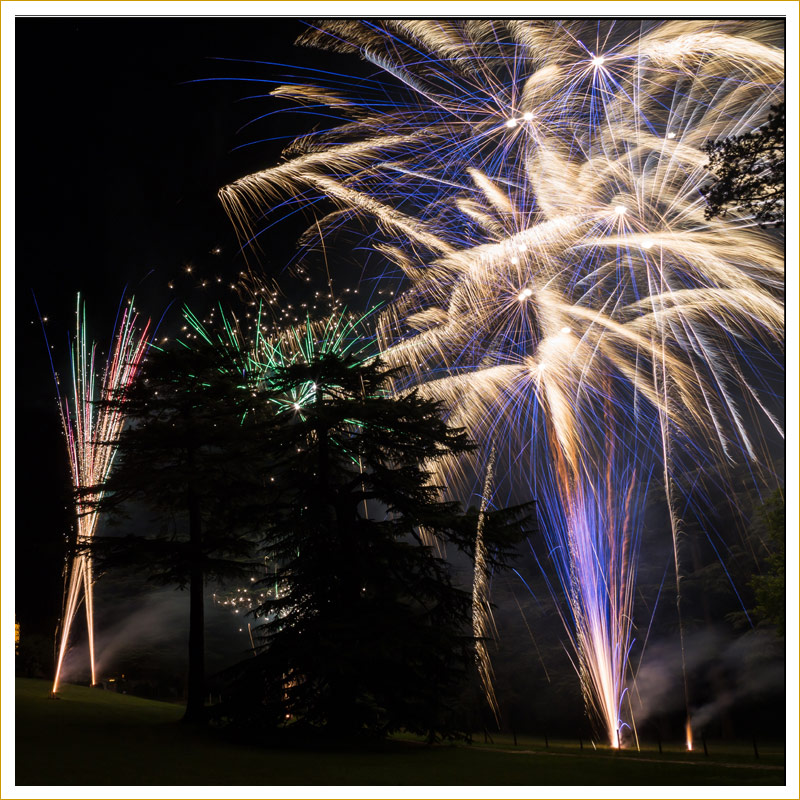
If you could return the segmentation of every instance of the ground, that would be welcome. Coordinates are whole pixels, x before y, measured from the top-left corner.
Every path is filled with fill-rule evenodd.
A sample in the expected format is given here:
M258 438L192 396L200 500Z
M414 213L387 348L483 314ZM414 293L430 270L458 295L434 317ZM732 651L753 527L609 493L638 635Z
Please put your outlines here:
M212 732L195 731L181 724L182 707L103 691L64 685L57 699L50 698L48 682L18 678L16 685L16 785L251 785L262 786L305 785L510 786L563 785L784 785L784 748L761 744L757 760L751 746L737 747L708 743L709 753L658 752L656 748L615 752L573 742L547 742L518 737L518 744L496 737L493 745L480 744L430 747L415 741L394 741L376 752L280 751L225 742Z

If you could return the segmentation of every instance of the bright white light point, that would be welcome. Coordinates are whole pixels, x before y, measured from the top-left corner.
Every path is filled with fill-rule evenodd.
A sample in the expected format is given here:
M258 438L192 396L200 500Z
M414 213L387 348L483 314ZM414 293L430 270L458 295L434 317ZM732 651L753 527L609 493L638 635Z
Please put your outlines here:
M614 208L614 212L619 215L625 214L627 210L625 206L619 205Z
M517 120L513 118L508 118L505 123L506 127L511 128L513 128L517 126Z
M515 265L519 264L519 260L516 256L511 258L511 263Z
M522 290L518 296L518 298L521 302L525 300L533 295L533 291L528 287L527 287Z
M532 121L534 116L532 112L525 112L523 115L523 120L528 121Z
M604 57L600 56L594 56L592 59L592 63L595 67L599 67L603 65L605 60Z
M570 327L566 326L561 329L560 333L564 335L568 335L572 332Z
M654 243L652 239L646 239L642 241L642 248L648 250L653 247Z
M668 132L667 134L667 138L670 139L674 139L676 136L677 135L673 132Z
M300 408L300 404L296 402L293 405L293 406L295 410L299 410Z

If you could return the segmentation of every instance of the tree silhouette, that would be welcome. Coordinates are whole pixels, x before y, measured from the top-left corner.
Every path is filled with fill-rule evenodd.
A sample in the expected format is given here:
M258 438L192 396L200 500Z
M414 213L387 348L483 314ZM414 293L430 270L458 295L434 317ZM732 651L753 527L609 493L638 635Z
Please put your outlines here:
M227 712L233 719L273 728L289 721L303 730L323 728L340 736L369 732L380 736L401 728L434 736L454 731L455 721L448 718L448 709L474 649L470 629L470 594L455 585L441 548L448 544L472 556L478 512L464 513L458 503L442 501L441 488L432 481L432 471L446 459L474 449L464 431L451 428L441 419L440 406L413 393L392 399L383 389L389 373L379 361L366 364L330 355L309 363L276 370L271 379L275 392L296 393L301 386L313 386L313 401L281 414L275 432L270 482L274 500L263 546L275 570L268 583L274 590L255 612L262 621L260 654L240 666ZM511 544L522 536L523 508L492 514L484 531L495 567L501 565Z
M119 439L116 464L106 484L90 489L103 491L100 507L124 514L132 501L139 501L155 513L161 527L151 535L99 538L94 549L105 570L121 566L145 571L152 581L189 589L190 615L186 721L204 721L204 583L253 574L254 537L261 531L265 516L266 446L273 426L268 404L259 400L259 387L244 366L247 356L228 347L203 345L190 350L178 344L173 349L151 351L136 383L123 395L109 402L121 404L130 423Z
M785 636L786 614L786 548L785 499L782 491L775 491L757 510L758 526L763 529L765 536L765 547L770 548L764 560L764 571L751 579L750 585L754 591L756 604L754 610L755 616L760 620L774 627L779 636Z
M704 214L707 219L724 215L731 209L750 211L762 226L780 226L784 223L785 206L785 103L773 106L767 122L756 130L706 144L703 149L709 156L708 169L714 173L716 180L701 191L709 204Z

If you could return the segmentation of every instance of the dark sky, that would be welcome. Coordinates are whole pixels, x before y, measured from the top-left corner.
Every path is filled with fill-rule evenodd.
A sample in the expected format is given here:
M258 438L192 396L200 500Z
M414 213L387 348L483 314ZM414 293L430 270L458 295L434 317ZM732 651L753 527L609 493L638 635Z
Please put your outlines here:
M324 66L332 57L292 46L305 24L292 18L39 18L16 19L16 298L17 615L26 629L51 633L60 604L63 533L70 524L68 470L48 358L32 294L47 320L47 331L57 369L67 374L67 331L73 323L76 291L86 298L91 336L107 346L123 288L133 291L146 313L159 316L171 300L214 301L191 290L199 276L234 278L244 266L231 225L216 197L217 189L236 178L274 163L287 139L310 128L308 115L281 114L239 130L244 124L284 104L266 96L271 84L230 79L281 79L293 70L255 61ZM291 222L277 232L261 257L263 269L277 275L290 257L299 227ZM192 280L185 273L186 264L194 265ZM280 139L246 146L254 141L273 137ZM177 292L166 289L175 280Z

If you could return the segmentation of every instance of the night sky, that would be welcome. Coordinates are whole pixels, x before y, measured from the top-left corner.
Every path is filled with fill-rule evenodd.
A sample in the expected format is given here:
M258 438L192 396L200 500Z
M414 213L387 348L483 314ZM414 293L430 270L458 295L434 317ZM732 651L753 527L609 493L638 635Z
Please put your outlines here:
M272 85L240 79L282 79L298 64L312 65L337 58L292 46L305 24L293 18L94 18L18 18L16 25L16 141L17 473L17 614L24 630L51 634L60 605L64 531L71 525L69 476L49 362L33 294L44 317L56 369L67 375L67 333L73 324L76 291L86 298L91 335L105 346L109 340L123 288L136 295L140 309L157 318L171 302L191 301L201 310L226 294L199 289L200 280L221 277L227 287L246 265L231 224L216 196L221 185L277 161L282 145L314 124L307 114L280 114L241 128L263 114L286 105L265 96ZM290 220L275 230L259 254L247 253L266 274L279 276L292 255L302 222ZM35 505L35 516L21 511Z

